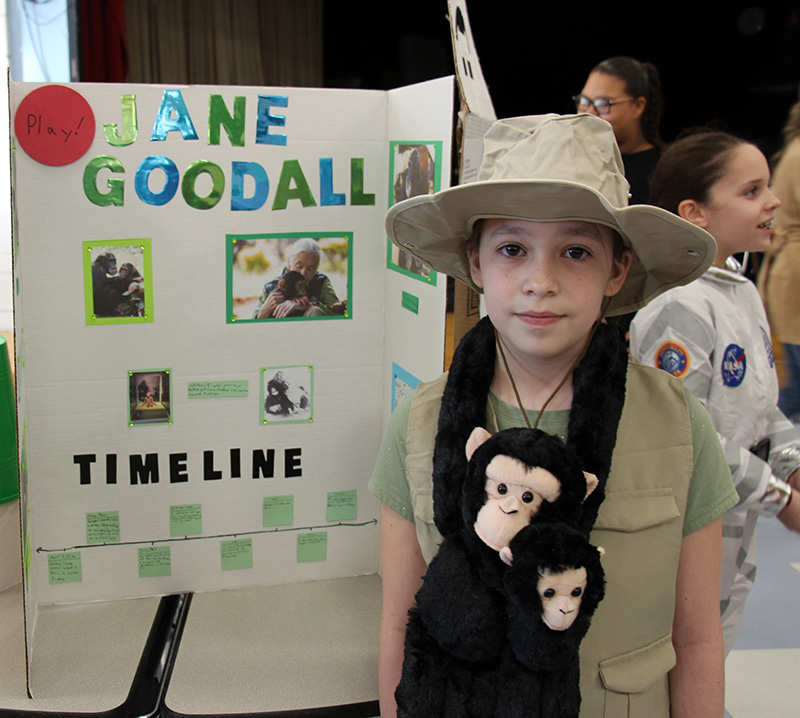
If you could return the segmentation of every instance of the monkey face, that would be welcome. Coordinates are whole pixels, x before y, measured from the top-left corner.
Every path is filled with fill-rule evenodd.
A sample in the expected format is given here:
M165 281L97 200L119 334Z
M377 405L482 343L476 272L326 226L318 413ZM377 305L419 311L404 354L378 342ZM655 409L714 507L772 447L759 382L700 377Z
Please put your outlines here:
M523 528L528 525L544 501L554 502L560 494L560 482L551 472L539 467L530 468L517 459L504 455L496 455L486 467L486 501L478 513L474 526L476 534L489 546L498 551L507 546L513 537Z
M290 300L302 298L307 296L307 282L303 275L299 272L293 270L285 273L279 283L280 290L285 300Z
M587 585L587 572L584 567L567 569L563 571L555 572L545 569L540 573L537 588L543 606L542 619L551 630L562 631L568 629L578 615L583 595Z

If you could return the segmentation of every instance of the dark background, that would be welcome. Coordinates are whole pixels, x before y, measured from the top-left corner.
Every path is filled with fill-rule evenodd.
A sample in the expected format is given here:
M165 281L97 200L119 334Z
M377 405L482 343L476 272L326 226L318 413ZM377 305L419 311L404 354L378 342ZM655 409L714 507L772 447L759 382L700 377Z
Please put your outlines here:
M591 68L605 58L624 54L655 63L661 75L666 108L661 127L664 140L672 140L684 128L712 123L759 144L769 154L779 146L781 128L791 105L796 101L800 69L800 0L761 2L754 1L646 3L621 2L588 4L486 0L466 0L476 47L498 118L548 112L568 113L574 111L570 96L579 92ZM391 6L387 20L384 3L336 2L324 2L324 69L326 86L388 89L454 73L446 0L411 0Z

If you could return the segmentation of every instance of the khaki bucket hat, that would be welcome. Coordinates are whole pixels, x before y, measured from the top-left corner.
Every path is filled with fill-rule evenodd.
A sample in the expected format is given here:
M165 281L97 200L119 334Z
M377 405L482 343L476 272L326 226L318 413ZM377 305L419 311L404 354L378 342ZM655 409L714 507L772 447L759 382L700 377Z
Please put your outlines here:
M661 208L644 205L628 206L628 187L621 158L610 123L592 115L547 115L508 118L494 123L484 138L484 154L478 181L402 201L389 209L384 223L392 242L438 271L461 280L476 291L481 291L471 280L466 249L475 222L483 218L506 218L552 221L578 220L606 225L619 233L625 246L633 250L633 262L623 287L611 300L605 313L609 316L633 312L669 288L686 284L704 273L714 260L717 246L708 232Z

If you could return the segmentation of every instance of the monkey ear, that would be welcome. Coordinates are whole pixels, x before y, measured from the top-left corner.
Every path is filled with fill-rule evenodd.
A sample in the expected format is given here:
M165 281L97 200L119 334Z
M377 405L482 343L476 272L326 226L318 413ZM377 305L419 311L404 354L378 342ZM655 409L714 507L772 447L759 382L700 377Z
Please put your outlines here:
M491 435L487 430L481 427L475 427L469 437L466 444L466 456L468 461L470 460L475 450L487 440Z
M599 483L598 477L594 474L589 472L583 472L587 482L587 490L585 498L589 496L597 487Z

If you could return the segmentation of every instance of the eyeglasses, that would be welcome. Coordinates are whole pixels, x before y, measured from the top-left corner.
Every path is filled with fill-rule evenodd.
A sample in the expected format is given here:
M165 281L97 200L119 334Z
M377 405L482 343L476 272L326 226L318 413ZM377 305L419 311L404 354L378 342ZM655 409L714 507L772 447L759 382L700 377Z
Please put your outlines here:
M583 95L576 95L572 98L578 111L583 112L587 111L591 105L594 108L598 115L603 116L609 114L611 107L614 105L626 102L635 101L636 98L631 97L620 99L598 98L593 100Z

